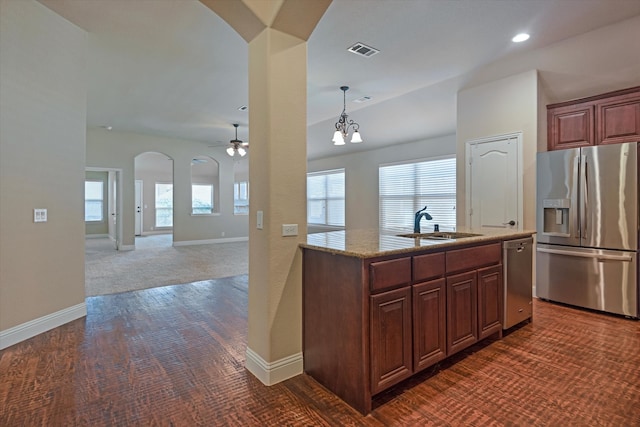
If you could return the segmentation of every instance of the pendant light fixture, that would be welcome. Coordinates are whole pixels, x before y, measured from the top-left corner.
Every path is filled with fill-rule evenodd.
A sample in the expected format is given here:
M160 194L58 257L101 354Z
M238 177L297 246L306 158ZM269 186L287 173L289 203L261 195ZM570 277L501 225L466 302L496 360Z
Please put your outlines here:
M348 115L346 113L346 91L350 88L347 86L341 86L340 88L343 92L343 110L338 120L335 124L336 131L335 132L332 140L335 145L345 145L345 141L347 140L350 128L353 127L353 133L350 142L353 143L358 143L363 142L359 132L359 124L353 121L348 119Z

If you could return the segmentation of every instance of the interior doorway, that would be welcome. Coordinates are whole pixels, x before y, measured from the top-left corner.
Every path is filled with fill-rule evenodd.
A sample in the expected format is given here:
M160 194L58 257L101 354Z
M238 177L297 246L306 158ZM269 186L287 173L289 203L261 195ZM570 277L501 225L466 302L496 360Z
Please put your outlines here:
M135 217L135 249L144 249L148 247L143 240L152 240L162 242L167 246L172 246L173 242L174 208L174 198L173 159L164 153L156 152L145 152L135 156L134 163L135 209L133 213ZM163 239L145 239L154 235L164 235Z
M108 244L113 250L121 250L122 226L122 170L113 168L85 167L87 173L99 173L105 176L103 183L105 190L102 202L105 206L104 210L105 214L104 222L106 225L106 233L102 233L97 237L107 237L109 242ZM87 234L86 237L91 236Z

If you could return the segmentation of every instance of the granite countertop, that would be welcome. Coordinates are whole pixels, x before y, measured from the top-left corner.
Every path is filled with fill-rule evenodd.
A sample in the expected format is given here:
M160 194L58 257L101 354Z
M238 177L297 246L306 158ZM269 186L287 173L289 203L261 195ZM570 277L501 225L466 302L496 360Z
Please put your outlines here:
M449 240L434 240L400 237L395 234L382 234L379 230L367 229L355 229L357 230L334 231L330 232L309 234L306 242L299 245L304 248L361 258L369 258L395 254L410 253L418 250L451 248L458 246L494 241L509 240L528 237L535 234L534 230L477 229L457 229L457 233L466 233L481 234L478 236L461 238ZM406 235L412 232L407 230Z

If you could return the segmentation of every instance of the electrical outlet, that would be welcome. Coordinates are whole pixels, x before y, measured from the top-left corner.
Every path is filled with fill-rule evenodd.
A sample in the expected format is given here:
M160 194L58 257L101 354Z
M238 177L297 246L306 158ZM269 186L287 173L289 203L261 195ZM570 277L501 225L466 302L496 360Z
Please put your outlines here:
M282 227L282 236L297 236L298 234L298 224L283 224Z

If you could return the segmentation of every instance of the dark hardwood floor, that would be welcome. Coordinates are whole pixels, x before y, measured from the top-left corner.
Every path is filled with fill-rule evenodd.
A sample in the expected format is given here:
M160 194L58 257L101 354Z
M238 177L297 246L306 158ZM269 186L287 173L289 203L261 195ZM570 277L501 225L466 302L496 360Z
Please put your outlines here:
M304 374L268 388L245 370L247 291L247 276L229 278L98 297L87 298L88 316L1 351L0 356L0 426L134 426L139 425L194 426L198 425L265 426L427 425L454 426L640 426L640 322L576 309L535 300L533 321L505 334L504 338L475 346L423 374L375 398L373 413L362 416Z

